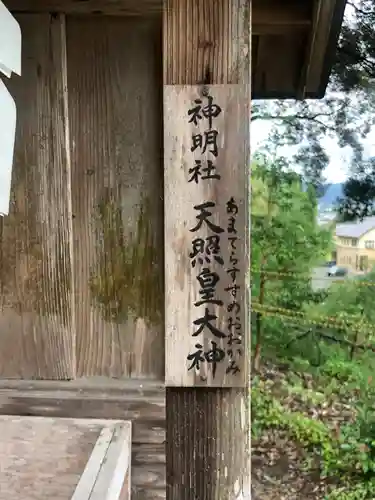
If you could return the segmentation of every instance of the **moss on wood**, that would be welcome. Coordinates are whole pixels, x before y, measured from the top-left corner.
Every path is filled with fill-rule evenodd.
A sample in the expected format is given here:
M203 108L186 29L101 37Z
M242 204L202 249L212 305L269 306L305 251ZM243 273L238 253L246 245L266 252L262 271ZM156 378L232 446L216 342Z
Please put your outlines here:
M101 247L97 265L92 269L90 281L90 288L94 298L100 306L106 320L121 322L125 321L130 315L136 318L142 318L149 323L159 325L162 319L163 301L163 292L162 273L160 267L160 252L155 246L150 203L147 199L141 202L134 231L125 237L124 231L126 225L121 212L121 208L116 200L111 197L99 203L97 221L96 226L98 230L98 241Z

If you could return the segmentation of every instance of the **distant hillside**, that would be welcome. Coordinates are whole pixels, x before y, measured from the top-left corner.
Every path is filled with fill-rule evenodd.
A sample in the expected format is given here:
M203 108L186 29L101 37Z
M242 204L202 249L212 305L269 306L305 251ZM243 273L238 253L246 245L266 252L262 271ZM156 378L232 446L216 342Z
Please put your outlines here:
M343 197L343 183L335 183L326 185L325 193L319 200L319 209L326 209L331 207L336 204L339 198Z

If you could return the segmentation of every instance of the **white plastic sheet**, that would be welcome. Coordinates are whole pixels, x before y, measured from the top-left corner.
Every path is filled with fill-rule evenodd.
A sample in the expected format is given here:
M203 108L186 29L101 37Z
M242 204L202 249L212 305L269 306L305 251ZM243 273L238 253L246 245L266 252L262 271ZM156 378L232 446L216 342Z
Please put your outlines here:
M0 0L0 70L9 78L13 72L19 75L21 74L21 32L19 24L5 6Z
M10 194L14 149L16 126L16 105L13 98L0 77L0 215L8 215L9 211ZM0 0L0 72L4 74L9 79L12 73L21 74L21 31L18 23Z
M0 215L8 215L9 209L12 171L14 148L16 125L16 106L13 99L2 80L0 78Z

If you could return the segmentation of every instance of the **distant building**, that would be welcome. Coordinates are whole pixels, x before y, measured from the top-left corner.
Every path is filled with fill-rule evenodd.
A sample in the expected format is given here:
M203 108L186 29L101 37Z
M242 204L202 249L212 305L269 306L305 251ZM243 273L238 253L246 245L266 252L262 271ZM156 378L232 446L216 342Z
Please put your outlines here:
M375 265L375 217L368 217L360 221L337 224L335 232L335 243L336 249L334 257L338 265L345 267L355 272L364 272L372 269Z
M332 226L335 222L337 218L337 214L333 211L332 212L328 211L318 214L317 221L318 225L321 226Z

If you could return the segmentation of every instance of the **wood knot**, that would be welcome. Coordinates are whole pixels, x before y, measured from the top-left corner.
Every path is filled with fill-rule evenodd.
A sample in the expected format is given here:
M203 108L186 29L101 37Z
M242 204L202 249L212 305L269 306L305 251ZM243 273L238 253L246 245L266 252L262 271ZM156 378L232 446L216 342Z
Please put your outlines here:
M210 41L206 40L202 40L198 42L198 48L205 49L210 48L214 46L214 43Z

